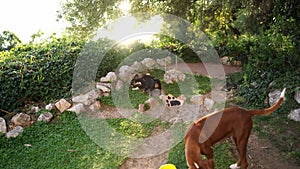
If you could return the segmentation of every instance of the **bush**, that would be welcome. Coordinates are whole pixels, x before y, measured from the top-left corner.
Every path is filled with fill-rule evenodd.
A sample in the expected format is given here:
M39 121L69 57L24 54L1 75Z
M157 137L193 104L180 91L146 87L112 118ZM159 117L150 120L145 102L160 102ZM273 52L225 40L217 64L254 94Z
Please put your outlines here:
M248 40L250 40L249 53L247 58L247 62L243 66L243 82L239 89L240 95L244 96L249 106L261 107L264 102L266 98L267 93L273 90L278 89L282 89L285 87L289 88L287 93L287 97L292 97L288 95L291 95L297 86L299 81L299 63L298 54L296 53L295 44L290 36L285 36L281 34L275 32L267 31L263 35L259 36L253 36Z
M38 44L27 44L18 46L7 52L0 52L0 97L2 98L0 101L0 108L7 110L12 111L23 106L29 102L39 102L51 100L53 99L70 95L70 90L72 79L73 68L77 58L78 53L79 53L84 42L82 41L69 40L64 38L58 39L53 38L51 42L46 42Z
M83 59L81 60L95 59L93 64L97 64L99 70L90 70L91 65L84 65L82 71L88 75L90 75L88 71L96 71L93 81L94 81L105 75L110 71L113 71L129 53L144 47L138 44L134 45L130 49L118 47L110 48L105 54L103 49L107 49L107 47L111 47L115 42L103 39L96 42L85 45L85 41L68 38L67 37L59 38L52 37L51 39L37 44L30 43L17 46L9 51L4 51L0 52L0 108L9 111L18 111L29 103L36 103L40 104L62 98L62 97L67 98L71 96L72 82L75 65L80 63L77 56L82 55L88 59ZM100 54L104 54L105 56L99 66L99 60Z

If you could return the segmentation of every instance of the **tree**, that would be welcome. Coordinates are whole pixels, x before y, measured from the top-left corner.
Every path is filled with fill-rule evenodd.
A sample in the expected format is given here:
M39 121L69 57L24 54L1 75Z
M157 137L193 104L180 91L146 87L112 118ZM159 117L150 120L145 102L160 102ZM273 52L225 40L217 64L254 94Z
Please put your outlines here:
M114 19L122 14L118 8L119 2L120 4L120 0L103 0L105 1L99 0L75 0L73 1L68 1L61 4L62 10L58 12L58 20L64 19L71 24L67 29L71 35L75 37L84 38L91 34L100 26L104 26L107 21Z
M0 35L0 51L7 51L13 48L17 45L21 43L21 41L14 33L7 31L3 31Z

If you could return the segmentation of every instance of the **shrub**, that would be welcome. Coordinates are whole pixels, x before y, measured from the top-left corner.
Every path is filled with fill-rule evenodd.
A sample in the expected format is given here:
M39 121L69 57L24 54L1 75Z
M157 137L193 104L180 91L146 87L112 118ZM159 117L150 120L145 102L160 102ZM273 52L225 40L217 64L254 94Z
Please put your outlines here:
M133 45L130 49L113 46L115 42L109 40L103 39L96 42L85 44L85 41L68 38L69 37L60 38L50 37L52 38L37 44L30 43L17 46L9 51L4 51L0 52L0 99L0 109L11 111L17 111L28 103L42 103L59 99L63 97L67 98L71 96L72 82L75 65L80 63L82 60L95 59L92 64L97 64L99 70L91 70L92 65L84 65L84 62L80 64L83 65L82 73L89 75L89 71L95 71L95 76L92 80L94 81L105 75L110 71L113 71L129 53L144 47L140 45ZM82 55L88 59L78 60L78 55ZM105 56L99 65L99 56L105 55ZM107 51L102 49L110 49Z
M47 101L56 98L63 97L70 94L70 88L72 81L72 77L73 67L76 61L78 53L80 52L83 41L68 40L67 38L57 39L53 38L52 41L38 44L27 44L16 47L7 52L0 52L0 97L2 98L0 101L0 108L11 111L15 109L23 106L28 102L36 102Z
M287 97L291 97L293 90L297 87L299 80L299 62L298 55L296 52L295 45L291 36L285 36L279 33L268 31L259 37L255 36L251 37L250 41L249 52L246 62L243 67L243 82L239 89L240 94L246 98L248 105L258 107L262 106L262 104L266 98L266 94L276 88L281 90L285 87L289 88L287 93Z

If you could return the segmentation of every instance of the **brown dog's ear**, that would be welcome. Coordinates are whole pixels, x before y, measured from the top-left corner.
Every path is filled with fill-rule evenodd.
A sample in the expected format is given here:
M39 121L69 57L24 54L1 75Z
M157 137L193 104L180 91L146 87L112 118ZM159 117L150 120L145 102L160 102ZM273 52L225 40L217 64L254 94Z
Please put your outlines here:
M136 74L133 79L138 80L136 79L140 79L139 78L138 74Z

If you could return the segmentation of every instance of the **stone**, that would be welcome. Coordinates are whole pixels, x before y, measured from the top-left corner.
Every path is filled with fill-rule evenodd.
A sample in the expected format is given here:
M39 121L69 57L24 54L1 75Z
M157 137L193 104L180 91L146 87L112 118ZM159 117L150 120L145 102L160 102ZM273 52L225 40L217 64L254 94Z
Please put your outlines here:
M0 118L0 133L6 133L7 132L7 128L5 119L1 117Z
M119 80L118 80L115 85L115 90L118 91L122 88L124 84L123 81Z
M160 104L159 101L154 98L150 98L146 101L144 102L149 105L150 109L159 105Z
M118 76L121 80L126 81L130 81L135 73L135 70L132 68L126 65L124 65L119 68L119 72Z
M298 109L296 109L292 110L288 116L288 118L295 121L300 122L300 108Z
M271 91L268 95L269 99L269 105L271 106L275 104L279 100L281 93L281 91L280 90L276 90L272 92Z
M213 102L215 101L209 98L205 98L204 101L204 106L207 110L211 110L215 102Z
M117 80L117 76L115 72L110 72L108 74L107 72L106 78L110 81L108 82L113 82Z
M144 112L145 110L145 105L143 104L139 104L138 111L140 112Z
M164 81L168 84L172 84L174 82L184 81L185 77L185 74L179 71L172 69L173 70L166 71L164 75Z
M14 129L6 133L6 137L9 138L15 138L16 137L23 132L23 127L21 126L16 126Z
M294 98L297 102L298 103L300 104L300 87L298 87L295 93Z
M40 108L37 106L33 106L30 111L32 113L36 113L40 111Z
M151 58L146 58L142 61L141 62L146 68L150 69L154 67L156 63L155 60L154 60Z
M97 101L95 102L91 105L89 107L90 110L94 112L98 112L101 107L100 101Z
M88 92L87 93L76 96L72 98L72 101L75 103L81 103L88 106L89 105L90 105L95 102L98 97L100 97L100 93L95 90L92 90Z
M100 80L100 82L106 82L104 83L109 82L109 78L105 77L101 77Z
M110 95L110 93L103 93L104 98L105 97L109 97Z
M168 57L160 59L158 59L155 61L159 64L157 65L163 66L161 67L167 66L172 64L172 60L170 56L168 56Z
M52 113L48 112L46 113L44 113L40 114L37 120L38 121L50 122L53 117Z
M143 69L143 65L139 62L135 61L131 66L131 68L137 72Z
M155 89L151 91L150 90L150 95L154 97L159 97L162 93L163 92L159 89Z
M204 101L203 100L203 95L194 95L196 96L192 96L190 100L193 104L200 105L202 105Z
M30 126L32 124L31 117L27 114L23 113L19 113L19 114L14 115L11 120L10 124L10 128L13 128L17 126L26 127Z
M66 110L71 107L71 103L70 103L64 99L60 99L59 101L55 103L56 108L58 109L60 113L62 113Z
M47 110L53 110L55 105L51 103L45 106L46 111Z
M231 65L231 60L234 58L231 57L225 56L220 59L220 60L223 65Z
M96 84L96 88L104 92L105 93L110 93L112 87L111 83L107 83L99 82L97 83Z
M72 107L68 109L68 111L72 112L76 112L74 113L78 114L84 110L85 109L83 104L81 103L79 103L72 106Z
M237 60L233 60L232 62L232 66L242 67L240 66L242 66L242 62Z

